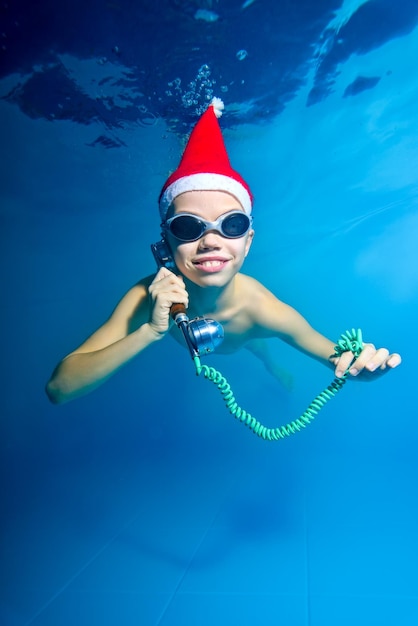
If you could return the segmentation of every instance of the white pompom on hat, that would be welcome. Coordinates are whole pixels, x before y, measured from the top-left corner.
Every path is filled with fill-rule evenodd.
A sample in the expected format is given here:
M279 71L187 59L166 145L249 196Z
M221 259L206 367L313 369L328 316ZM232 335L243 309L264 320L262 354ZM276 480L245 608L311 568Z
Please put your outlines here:
M232 169L218 121L224 107L222 100L214 98L208 108L202 115L195 126L191 134L178 167L168 178L163 187L159 199L160 218L164 221L169 207L177 196L188 191L207 191L211 190L227 192L234 196L240 203L245 212L250 215L252 210L253 196L249 187L239 173Z

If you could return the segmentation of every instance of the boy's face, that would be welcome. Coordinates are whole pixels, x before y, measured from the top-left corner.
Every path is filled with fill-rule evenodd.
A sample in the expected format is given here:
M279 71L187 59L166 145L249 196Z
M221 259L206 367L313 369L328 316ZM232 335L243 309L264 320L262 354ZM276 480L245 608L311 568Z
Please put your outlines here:
M228 284L240 269L249 251L255 231L251 228L243 236L236 238L228 238L215 230L206 230L200 238L191 242L181 242L168 232L167 236L176 265L181 274L196 284L203 287L215 286L222 287ZM241 205L235 197L225 192L219 191L190 191L177 196L173 204L174 210L172 215L183 213L191 214L208 221L213 222L230 211L239 211L244 213Z

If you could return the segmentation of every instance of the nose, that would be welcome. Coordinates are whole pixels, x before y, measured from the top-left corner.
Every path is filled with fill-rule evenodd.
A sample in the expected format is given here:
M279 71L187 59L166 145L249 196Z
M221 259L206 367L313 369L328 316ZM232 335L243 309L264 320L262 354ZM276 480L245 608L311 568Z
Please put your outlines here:
M219 249L221 246L221 236L219 232L215 230L207 230L202 236L199 241L199 249Z

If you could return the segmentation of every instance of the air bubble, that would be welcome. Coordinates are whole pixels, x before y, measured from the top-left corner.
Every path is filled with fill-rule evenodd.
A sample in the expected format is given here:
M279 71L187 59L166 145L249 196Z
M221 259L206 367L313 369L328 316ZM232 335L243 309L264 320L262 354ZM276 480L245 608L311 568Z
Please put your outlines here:
M181 79L177 78L167 83L168 88L165 92L166 96L171 97L176 97L180 98L182 106L189 109L193 107L194 112L197 116L205 111L207 107L207 103L211 101L213 97L213 87L216 82L211 76L211 72L210 68L206 63L199 67L195 78L190 81L184 91L181 87Z
M240 61L244 60L248 55L248 52L244 49L240 49L236 54L236 58Z

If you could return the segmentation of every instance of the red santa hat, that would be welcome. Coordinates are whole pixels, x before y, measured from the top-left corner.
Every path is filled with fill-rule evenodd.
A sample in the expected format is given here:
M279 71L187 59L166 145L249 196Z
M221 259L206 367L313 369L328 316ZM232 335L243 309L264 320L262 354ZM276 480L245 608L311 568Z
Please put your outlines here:
M240 203L244 211L249 215L252 209L253 197L249 187L240 175L231 167L218 121L224 107L223 101L215 97L208 108L199 119L191 134L178 167L169 177L163 187L159 199L159 207L162 220L164 220L169 207L177 196L187 191L204 190L214 190L227 192L234 196Z

